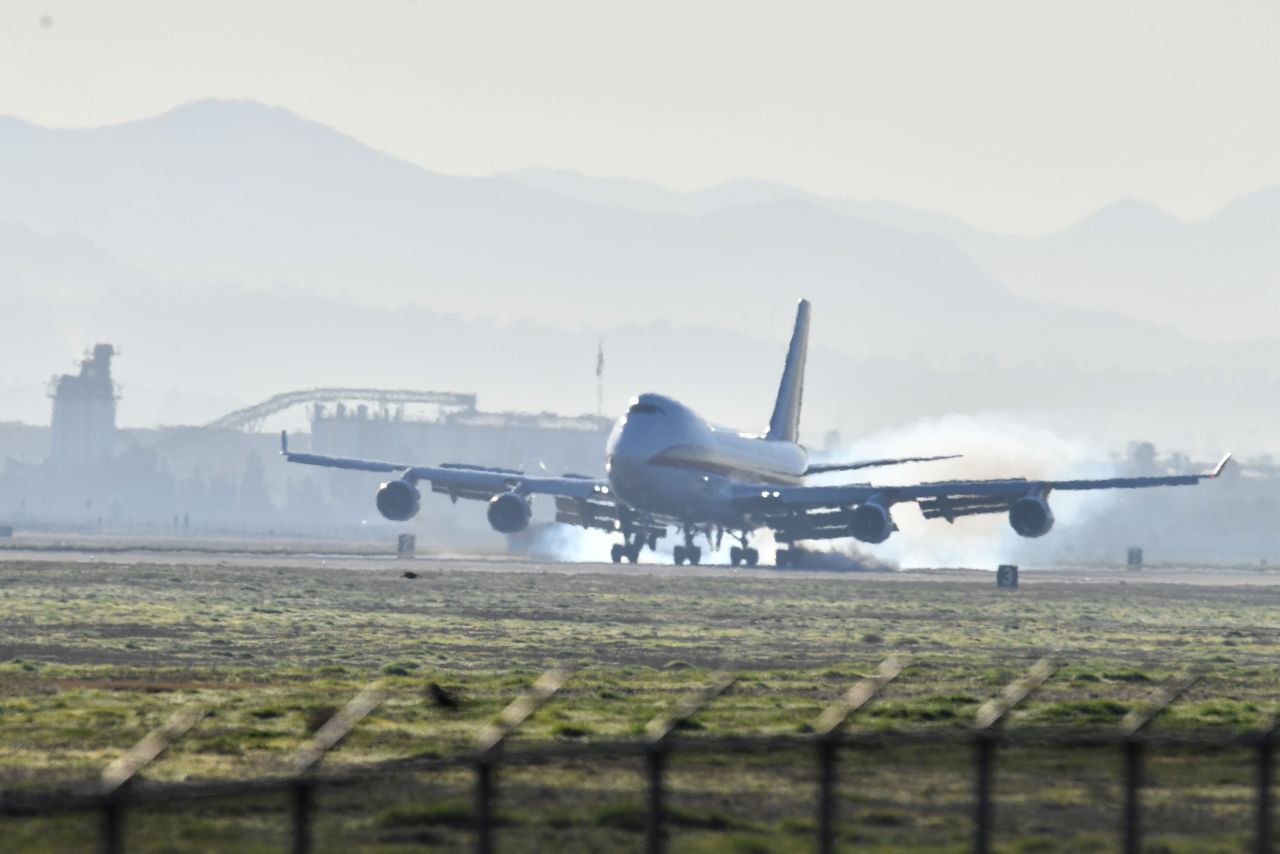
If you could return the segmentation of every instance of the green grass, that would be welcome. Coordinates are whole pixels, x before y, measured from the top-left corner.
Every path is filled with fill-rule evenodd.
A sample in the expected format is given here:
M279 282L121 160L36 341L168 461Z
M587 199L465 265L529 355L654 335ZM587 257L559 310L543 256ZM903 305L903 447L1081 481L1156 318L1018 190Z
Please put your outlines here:
M398 569L338 570L11 562L0 565L0 787L15 789L82 783L181 707L196 703L212 713L145 772L154 781L279 773L310 735L368 683L379 681L389 696L324 762L329 766L465 751L478 731L548 666L567 665L574 671L563 689L513 736L514 742L545 739L577 743L637 736L648 721L725 668L742 673L738 684L681 728L685 735L806 732L822 710L890 653L910 656L904 674L851 723L862 729L967 728L979 706L1046 654L1065 662L1053 678L1010 717L1007 726L1111 727L1164 683L1195 667L1208 675L1158 721L1157 729L1254 727L1275 709L1274 685L1280 683L1280 601L1266 588L1196 588L1148 584L1040 584L1030 576L1016 595L997 593L992 586L938 578L907 583L877 576L767 579L743 574L694 578L455 571L445 562L405 581ZM793 751L780 756L675 756L670 771L673 844L680 850L809 850L813 810L813 757ZM972 779L966 747L853 751L842 757L841 840L865 850L965 850ZM642 764L610 761L501 770L502 838L515 848L636 848L643 833ZM1113 849L1118 760L1099 751L1067 756L1011 750L1001 752L998 843L1007 852ZM325 794L324 847L396 850L421 844L467 847L471 779L465 769ZM1175 755L1151 760L1150 825L1169 850L1230 850L1249 814L1249 757ZM139 847L185 850L278 847L287 822L284 801L258 812L234 802L149 810L147 821L133 825ZM56 850L84 847L93 836L91 819L0 820L0 829L21 848Z

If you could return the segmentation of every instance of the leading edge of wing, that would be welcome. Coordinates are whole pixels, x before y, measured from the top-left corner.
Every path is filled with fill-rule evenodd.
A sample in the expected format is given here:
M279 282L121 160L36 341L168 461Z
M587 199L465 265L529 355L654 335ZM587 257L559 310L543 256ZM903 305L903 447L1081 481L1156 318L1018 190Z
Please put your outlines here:
M895 486L880 486L872 484L856 484L778 487L750 485L739 486L734 490L733 503L743 509L778 507L810 508L854 505L874 499L886 504L923 499L966 496L1018 497L1038 490L1045 493L1055 490L1091 490L1189 485L1219 477L1232 456L1227 453L1210 472L1200 474L1079 480L1031 480L1019 478L987 480L958 480Z
M526 476L517 471L453 464L438 466L418 466L385 461L292 452L288 449L286 433L282 432L281 453L287 462L308 465L341 469L385 473L397 473L412 480L427 481L447 492L449 488L486 490L495 493L513 490L527 495L540 494L573 498L613 499L605 480L577 477L548 477Z
M406 471L413 467L404 464L382 461L304 453L290 452L288 445L288 431L281 430L281 454L287 462L324 467L375 472L397 472Z
M1229 451L1219 461L1211 471L1197 474L1185 475L1063 481L1050 482L1046 484L1056 490L1081 490L1119 488L1140 488L1167 485L1193 485L1203 480L1217 479L1233 456Z

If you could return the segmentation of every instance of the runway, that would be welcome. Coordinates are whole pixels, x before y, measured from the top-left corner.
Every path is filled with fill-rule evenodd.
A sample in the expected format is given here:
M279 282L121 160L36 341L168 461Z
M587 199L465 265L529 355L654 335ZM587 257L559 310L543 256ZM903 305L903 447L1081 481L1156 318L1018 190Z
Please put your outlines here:
M528 574L596 575L667 578L821 579L854 583L870 581L911 583L960 582L994 585L994 567L908 567L895 570L867 570L847 571L730 567L722 565L678 566L647 557L638 564L557 561L502 553L423 552L409 557L397 556L391 548L375 542L285 541L213 538L151 538L40 534L29 534L0 542L0 563L29 563L205 566L391 572L474 572ZM1162 564L1135 570L1123 566L1085 565L1021 566L1021 585L1096 584L1131 585L1174 584L1214 587L1280 587L1280 568L1205 566Z

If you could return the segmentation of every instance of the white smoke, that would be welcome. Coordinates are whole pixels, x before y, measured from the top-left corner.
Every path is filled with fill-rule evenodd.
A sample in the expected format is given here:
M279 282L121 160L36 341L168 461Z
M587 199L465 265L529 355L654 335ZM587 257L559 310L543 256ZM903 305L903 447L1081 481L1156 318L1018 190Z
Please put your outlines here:
M508 537L509 548L512 552L548 560L579 563L596 563L609 562L612 544L621 541L621 537L599 530L553 523L535 523L523 532Z
M999 414L948 415L923 420L844 444L823 455L823 460L832 462L907 456L963 454L961 459L903 465L857 472L827 474L814 482L837 483L861 480L888 485L959 479L1025 478L1070 479L1115 476L1114 467L1100 450L1085 442ZM1009 527L1007 514L966 517L949 524L943 520L925 520L914 503L895 505L892 516L900 529L882 545L860 547L872 555L905 567L967 567L993 569L1000 563L1020 558L1033 560L1038 552L1049 561L1052 540L1064 530L1108 509L1115 501L1113 492L1056 492L1049 499L1057 521L1054 529L1041 540L1020 539Z

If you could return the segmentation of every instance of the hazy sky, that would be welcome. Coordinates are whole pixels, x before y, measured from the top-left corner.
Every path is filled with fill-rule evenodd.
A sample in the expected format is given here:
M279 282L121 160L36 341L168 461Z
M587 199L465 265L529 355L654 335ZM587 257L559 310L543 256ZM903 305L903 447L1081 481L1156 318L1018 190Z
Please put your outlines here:
M153 0L3 0L0 4L0 112L45 124L81 126L138 118L203 97L246 97L289 108L421 165L451 173L485 173L536 165L642 178L687 188L742 177L782 180L824 194L892 200L954 214L988 228L1025 233L1052 231L1119 197L1145 198L1184 218L1202 218L1236 196L1280 181L1280 2L1123 2L744 2L545 0L538 2L265 2Z

